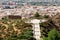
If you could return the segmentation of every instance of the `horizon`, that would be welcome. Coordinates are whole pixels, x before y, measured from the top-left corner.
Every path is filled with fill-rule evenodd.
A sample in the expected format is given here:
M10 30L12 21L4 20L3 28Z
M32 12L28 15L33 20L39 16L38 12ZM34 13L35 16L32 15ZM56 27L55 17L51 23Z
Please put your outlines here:
M0 2L11 1L18 1L29 2L60 2L60 0L0 0Z

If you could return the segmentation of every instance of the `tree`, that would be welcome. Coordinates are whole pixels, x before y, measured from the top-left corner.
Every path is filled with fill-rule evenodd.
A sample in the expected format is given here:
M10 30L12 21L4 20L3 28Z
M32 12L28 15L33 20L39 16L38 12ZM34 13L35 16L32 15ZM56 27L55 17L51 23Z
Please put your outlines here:
M44 18L49 18L49 16L48 15L44 15Z
M44 37L43 40L60 40L60 34L56 29L52 29L48 34L48 37Z
M55 29L51 30L48 34L48 40L60 40L60 33Z
M25 23L24 20L20 19L10 19L6 17L4 17L4 19L3 17L1 21L0 19L0 22L3 24L0 24L0 32L1 30L0 35L0 40L27 40L31 38L32 37L33 37L32 29L31 26L32 28L31 24ZM6 29L6 27L7 27L7 28ZM14 28L15 28L15 29L14 30Z
M37 11L34 15L34 17L40 17L39 13Z
M18 38L22 40L22 39L26 39L27 40L31 38L32 37L33 37L32 29L28 28L25 28L21 34L17 36L19 37Z

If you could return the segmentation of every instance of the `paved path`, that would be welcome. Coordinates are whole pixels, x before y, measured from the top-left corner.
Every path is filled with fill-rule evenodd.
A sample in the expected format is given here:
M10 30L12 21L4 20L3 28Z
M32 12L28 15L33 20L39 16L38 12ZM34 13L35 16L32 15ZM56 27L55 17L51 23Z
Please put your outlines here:
M34 36L33 34L34 38L36 38L36 40L41 40L43 39L39 37L41 37L40 26L40 24L38 23L45 22L47 20L42 20L34 19L27 22L28 23L32 23L33 29L32 27L33 31Z
M39 24L35 24L31 25L33 26L33 32L34 36L33 34L34 38L36 38L36 40L40 40L41 33L40 32L40 28Z

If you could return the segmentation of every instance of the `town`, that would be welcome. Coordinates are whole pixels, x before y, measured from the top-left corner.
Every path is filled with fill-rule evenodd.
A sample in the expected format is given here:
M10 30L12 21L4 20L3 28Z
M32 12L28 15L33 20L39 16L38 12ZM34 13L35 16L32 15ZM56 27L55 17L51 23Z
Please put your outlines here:
M23 18L27 18L32 17L36 12L40 13L38 14L44 16L45 15L49 15L50 17L54 16L59 13L60 13L60 6L36 6L32 5L34 6L30 5L24 5L26 6L16 7L18 8L14 8L10 7L13 9L8 8L10 9L4 9L1 5L0 10L0 15L1 13L0 17L6 16L9 15L18 15L22 17ZM9 14L8 15L8 13L9 13Z
M51 1L48 0L44 0L46 1L42 0L38 1L40 0L28 0L30 1L26 0L16 0L18 1L11 0L13 1L9 0L10 1L6 0L8 1L4 0L6 1L1 1L0 6L0 40L60 40L60 5L56 3L60 3L60 1L58 0L59 1L53 0L49 0Z

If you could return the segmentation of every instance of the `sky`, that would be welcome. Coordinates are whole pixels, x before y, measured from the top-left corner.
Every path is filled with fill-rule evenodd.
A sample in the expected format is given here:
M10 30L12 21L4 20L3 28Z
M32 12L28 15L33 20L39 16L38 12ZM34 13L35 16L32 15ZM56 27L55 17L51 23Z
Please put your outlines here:
M40 2L38 1L47 2L52 2L57 1L55 2L60 2L60 0L20 0L21 1L34 1L38 2L36 1ZM5 1L7 1L7 0L0 0L0 2ZM8 0L8 1L13 1L13 0ZM19 0L16 0L15 0L14 1L17 1Z

